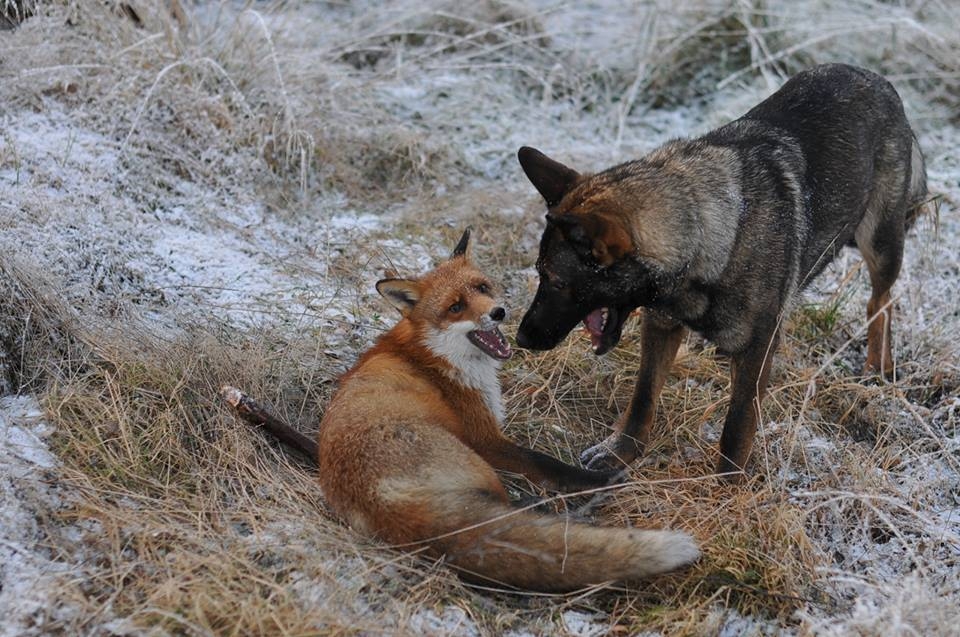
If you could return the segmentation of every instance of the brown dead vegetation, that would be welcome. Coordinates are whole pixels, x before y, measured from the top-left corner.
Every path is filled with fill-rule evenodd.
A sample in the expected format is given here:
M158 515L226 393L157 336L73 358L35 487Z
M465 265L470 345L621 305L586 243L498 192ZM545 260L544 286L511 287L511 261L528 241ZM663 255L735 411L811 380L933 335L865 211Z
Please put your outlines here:
M82 556L82 569L61 580L52 600L80 610L44 618L40 631L180 634L428 633L426 615L446 618L434 632L457 632L453 618L498 635L508 628L536 632L564 631L563 610L586 611L611 633L712 634L729 620L730 609L766 625L797 631L871 629L857 594L867 586L901 602L899 622L924 634L950 633L956 620L957 537L935 533L960 467L957 434L957 318L923 327L916 293L903 291L896 384L873 384L850 371L861 368L865 325L859 307L866 288L855 258L841 261L789 320L757 444L752 479L741 487L720 486L709 474L727 399L729 370L708 344L690 337L664 390L652 445L627 482L601 496L549 497L540 505L634 527L672 526L694 533L705 549L694 567L633 589L602 589L557 598L468 588L443 566L364 540L328 513L310 466L238 423L219 401L218 388L226 382L258 396L288 421L314 428L337 378L377 328L332 349L319 322L292 329L298 318L240 331L211 308L199 308L162 328L148 319L159 297L117 299L107 306L95 291L80 297L40 255L0 253L0 369L14 392L36 392L55 428L54 450L63 464L57 479L73 495L49 512L43 543L52 554ZM183 182L261 197L294 232L312 202L335 193L348 207L397 212L370 242L312 256L331 262L344 306L360 316L380 311L365 286L402 250L381 247L374 240L392 236L436 248L435 258L469 220L478 229L477 260L507 286L516 319L531 295L526 269L531 266L542 212L516 171L505 170L513 149L488 145L488 118L510 117L519 94L527 108L574 103L576 115L621 133L652 107L709 98L717 84L745 82L762 74L777 79L811 62L842 58L889 72L902 88L921 130L948 125L942 106L958 113L957 10L947 3L909 3L873 22L889 3L681 3L670 16L634 15L644 28L631 65L600 65L558 47L534 4L395 3L379 14L370 4L331 7L308 16L330 22L319 29L285 2L243 12L185 5L179 17L160 1L132 3L142 24L117 11L113 2L39 2L34 16L0 36L3 116L56 105L113 140L126 175L118 189L133 192L143 208L184 197ZM569 461L603 436L628 401L639 354L629 327L619 348L596 359L576 332L553 352L519 353L503 372L508 435ZM466 103L462 94L426 87L420 115L385 97L385 77L432 78L470 68L481 103ZM917 269L903 285L932 285L938 248L907 247ZM0 130L0 169L20 174L22 160ZM6 247L28 225L20 210L0 222ZM921 223L907 243L938 245L933 221ZM895 596L898 577L919 577L915 596ZM518 498L543 496L521 482L510 483ZM487 173L518 175L516 182L491 179ZM472 150L449 140L475 138Z

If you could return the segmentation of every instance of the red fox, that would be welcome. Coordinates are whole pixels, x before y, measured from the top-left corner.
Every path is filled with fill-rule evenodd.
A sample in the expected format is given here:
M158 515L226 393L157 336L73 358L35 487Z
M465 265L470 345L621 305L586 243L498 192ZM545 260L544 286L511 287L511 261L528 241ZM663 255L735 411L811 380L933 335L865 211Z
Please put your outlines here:
M418 279L384 279L376 288L403 316L341 379L340 385L322 419L318 441L319 479L328 504L355 529L397 546L426 546L429 553L443 557L466 578L539 591L565 591L614 580L632 580L677 568L698 559L699 551L691 536L681 532L596 527L562 518L513 509L495 469L522 474L534 482L562 489L582 489L607 484L612 473L577 468L508 440L500 430L504 415L497 373L502 361L510 358L512 351L500 328L507 311L495 301L495 285L471 263L469 227L448 260Z
M384 279L376 286L403 316L344 376L322 420L317 443L286 424L236 388L225 386L221 393L244 420L267 429L272 435L318 461L321 487L331 507L357 530L402 547L425 546L430 554L442 556L466 578L531 590L567 591L609 581L634 580L695 562L700 553L693 539L683 532L603 528L512 508L495 470L519 473L540 484L570 491L609 484L620 472L585 470L507 440L500 428L504 416L497 371L512 352L499 327L507 311L496 303L494 285L470 260L470 229L466 230L449 260L417 280Z

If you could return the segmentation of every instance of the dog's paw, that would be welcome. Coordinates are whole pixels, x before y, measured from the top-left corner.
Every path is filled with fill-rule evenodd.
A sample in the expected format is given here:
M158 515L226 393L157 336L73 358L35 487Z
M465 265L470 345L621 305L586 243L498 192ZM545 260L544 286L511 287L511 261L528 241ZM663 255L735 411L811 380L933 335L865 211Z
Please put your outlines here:
M605 471L615 472L617 467L623 468L627 463L618 455L613 451L605 447L599 448L600 444L585 451L584 454L592 452L586 461L585 465L588 469L596 471Z
M635 440L627 436L615 433L602 442L587 449L581 453L580 460L587 469L594 471L620 472L638 456L640 451Z
M716 468L716 474L721 482L731 485L740 485L745 483L748 479L748 475L743 467L740 466L726 457L721 457ZM743 465L747 464L744 460Z
M864 365L862 371L862 375L865 381L869 384L878 384L884 382L892 382L894 379L894 367L892 363L885 366L877 362L873 362L868 359Z

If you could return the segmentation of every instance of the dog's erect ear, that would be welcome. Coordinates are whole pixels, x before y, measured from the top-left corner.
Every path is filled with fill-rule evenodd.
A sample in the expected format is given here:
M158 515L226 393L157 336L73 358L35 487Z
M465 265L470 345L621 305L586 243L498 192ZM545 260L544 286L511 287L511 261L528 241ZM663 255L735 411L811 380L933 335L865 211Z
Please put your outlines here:
M413 309L420 298L420 287L418 282L414 280L404 279L395 279L391 278L378 281L376 285L377 291L400 312L402 316L406 317Z
M469 260L471 257L472 240L471 242L472 227L468 226L464 231L458 243L452 253L450 258L464 257Z
M618 224L594 213L580 214L558 214L547 213L547 221L560 229L565 239L572 244L583 257L590 256L600 265L606 267L619 259L632 249L631 241L626 231Z
M580 175L574 170L548 157L536 149L524 146L518 150L518 160L527 177L544 198L549 208L558 204L566 193L573 187Z

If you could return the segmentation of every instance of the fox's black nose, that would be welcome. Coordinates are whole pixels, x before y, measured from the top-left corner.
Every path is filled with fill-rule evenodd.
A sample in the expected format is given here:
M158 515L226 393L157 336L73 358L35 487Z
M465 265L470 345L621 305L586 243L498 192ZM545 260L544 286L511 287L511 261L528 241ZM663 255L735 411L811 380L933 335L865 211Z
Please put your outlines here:
M501 321L505 318L506 314L506 310L502 307L497 307L489 312L490 318L496 321Z

